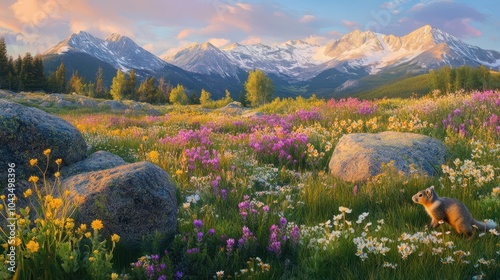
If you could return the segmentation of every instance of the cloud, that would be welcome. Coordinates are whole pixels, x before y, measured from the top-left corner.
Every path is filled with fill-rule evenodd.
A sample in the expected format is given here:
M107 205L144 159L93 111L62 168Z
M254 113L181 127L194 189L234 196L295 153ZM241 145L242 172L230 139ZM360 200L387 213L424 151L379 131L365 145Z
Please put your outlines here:
M211 38L207 40L209 42L216 47L220 48L225 46L229 44L231 41L227 39L223 38Z
M481 31L472 26L475 23L481 23L486 21L486 15L467 5L446 0L444 1L434 1L426 3L419 3L411 7L399 20L387 27L388 30L394 32L398 35L402 35L407 33L426 24L433 26L460 38L477 37L482 35Z
M304 23L308 23L312 22L316 20L316 17L312 15L306 15L302 16L299 20L299 22Z
M357 22L345 20L341 20L342 24L346 29L353 31L351 30L357 30L361 29L359 24Z
M262 43L263 40L261 38L253 36L251 36L239 42L242 44L247 45L257 44Z

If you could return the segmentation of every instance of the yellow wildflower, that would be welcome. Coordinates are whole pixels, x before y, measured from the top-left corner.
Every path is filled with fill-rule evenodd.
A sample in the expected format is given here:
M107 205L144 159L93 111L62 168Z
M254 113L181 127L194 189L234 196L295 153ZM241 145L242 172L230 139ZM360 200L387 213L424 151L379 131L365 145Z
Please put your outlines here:
M3 204L0 204L0 211L3 210Z
M27 190L26 190L23 194L25 198L27 198L31 196L32 195L32 191L33 190L29 189Z
M147 141L148 140L148 136L143 136L142 141Z
M39 249L39 244L35 241L32 240L30 241L26 244L26 248L32 253L34 253L38 251Z
M65 228L68 230L72 230L73 229L75 224L74 223L73 219L69 218L68 217Z
M116 234L113 234L111 237L112 242L116 243L119 242L120 238L120 236Z
M182 175L183 171L181 169L177 169L179 170L176 170L176 175L179 175L177 176Z
M53 175L57 178L61 177L60 176L60 172L57 172Z
M36 176L30 176L29 178L29 182L32 182L30 183L36 184L38 182L39 178Z
M97 219L93 221L92 221L91 225L92 229L97 230L99 230L103 228L103 224L101 220Z
M159 158L159 152L157 151L151 151L150 153L149 151L149 155L148 153L150 159L152 160L150 161L157 162Z
M91 232L86 232L85 235L85 237L90 238L91 236Z
M45 149L47 150L43 150L45 151L43 152L45 156L49 156L51 152L51 149Z
M116 273L112 273L111 276L111 280L117 280L118 278L118 274Z
M62 160L60 157L59 159L55 159L57 160L55 161L57 165L61 165L62 164Z
M89 257L89 261L91 262L95 261L95 258L93 257Z
M30 159L29 164L30 162L30 166L34 166L38 164L38 160L36 159Z
M79 228L78 227L78 232L82 234L85 232L86 232L87 229L86 224L81 224Z
M50 207L54 208L52 209L57 209L61 207L63 204L63 203L62 199L58 198L53 199L50 203Z
M5 195L1 195L0 198L1 200L5 200Z

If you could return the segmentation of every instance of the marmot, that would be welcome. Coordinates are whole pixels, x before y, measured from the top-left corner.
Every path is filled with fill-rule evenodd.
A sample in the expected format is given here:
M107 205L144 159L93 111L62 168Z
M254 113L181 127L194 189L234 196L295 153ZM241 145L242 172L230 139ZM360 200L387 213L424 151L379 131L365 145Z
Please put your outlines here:
M433 186L421 191L420 191L411 198L416 203L422 204L431 218L431 226L434 228L438 226L440 221L448 222L459 234L465 234L469 237L471 237L473 232L473 226L476 226L480 231L484 232L488 230L497 228L497 224L492 221L486 222L488 223L476 221L462 202L453 198L444 197L440 198L435 191Z

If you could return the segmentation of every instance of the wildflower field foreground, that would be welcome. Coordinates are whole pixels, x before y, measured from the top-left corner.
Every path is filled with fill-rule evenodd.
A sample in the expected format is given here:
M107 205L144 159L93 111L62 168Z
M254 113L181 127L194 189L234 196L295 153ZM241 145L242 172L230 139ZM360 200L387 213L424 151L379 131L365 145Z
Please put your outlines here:
M446 94L430 95L420 98L367 101L349 98L343 100L295 99L278 100L253 110L263 114L232 114L219 110L208 111L196 106L174 106L161 108L166 114L158 117L131 113L124 116L103 111L97 112L60 111L55 113L71 123L81 131L92 151L105 150L118 155L130 162L146 160L159 165L172 176L177 185L178 207L178 227L175 237L167 244L147 246L140 252L121 251L118 240L103 236L113 248L105 253L114 255L112 268L103 260L100 273L92 274L97 279L411 279L500 279L500 235L498 231L476 232L471 239L458 235L450 226L442 225L435 229L427 228L430 220L423 207L412 202L411 195L434 184L439 196L453 197L462 200L477 220L492 219L498 223L500 216L500 93L495 91ZM434 137L444 142L450 156L443 166L437 167L439 175L433 178L416 173L407 178L394 170L389 162L382 173L364 183L347 183L331 177L328 170L328 164L337 142L343 134L364 132L375 133L383 131L411 132ZM33 243L27 243L26 265L38 257ZM92 225L96 235L86 246L98 247L98 229L105 225ZM64 265L63 256L56 256L54 261ZM74 257L89 259L89 255L81 254ZM84 240L84 229L77 237Z

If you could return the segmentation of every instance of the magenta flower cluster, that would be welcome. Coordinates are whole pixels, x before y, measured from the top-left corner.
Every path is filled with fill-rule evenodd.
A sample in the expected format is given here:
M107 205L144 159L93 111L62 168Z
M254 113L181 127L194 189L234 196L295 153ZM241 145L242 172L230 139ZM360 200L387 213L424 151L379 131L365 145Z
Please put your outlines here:
M210 170L215 171L219 170L220 164L220 156L217 150L213 149L210 150L201 146L193 147L189 149L184 150L184 154L188 163L188 171L192 171L199 167L205 170Z
M293 225L288 233L287 228L288 223L286 217L281 217L278 225L273 224L270 228L270 232L269 243L267 249L268 251L273 253L279 256L283 251L285 244L289 243L294 248L296 247L299 241L300 237L300 229L297 225Z
M464 120L464 114L462 109L458 108L456 108L452 113L448 114L447 118L442 121L444 130L451 130L456 133L457 133L462 136L466 137L469 135L468 128L469 126L473 124L473 120Z
M327 103L326 108L333 110L346 110L350 112L355 112L361 115L370 115L375 114L377 110L377 106L374 102L365 100L358 100L360 99L349 97L351 98L336 100L331 98Z
M238 244L239 248L248 248L254 244L256 240L256 238L254 235L247 226L243 226L242 231L243 232L242 237L238 240Z
M162 144L169 144L173 145L186 147L187 146L202 146L209 147L212 143L210 137L213 129L203 126L198 130L184 130L179 131L177 135L170 137L171 136L166 136L158 141Z
M149 279L171 279L171 275L169 275L169 270L166 264L168 257L168 252L169 251L165 250L165 255L162 261L158 254L154 254L147 258L141 259L131 264L133 270L143 270L145 275Z
M250 199L248 195L244 195L244 201L240 202L238 205L239 211L242 218L245 222L250 218L254 220L258 217L259 214L266 215L269 211L269 206L265 205L259 211L256 207L255 203L253 203ZM249 213L252 216L248 217Z
M290 132L280 127L276 127L273 129L267 129L254 131L250 136L249 146L257 156L261 160L268 163L279 164L290 166L296 166L305 156L305 152L308 142L308 138L306 134L295 132Z

